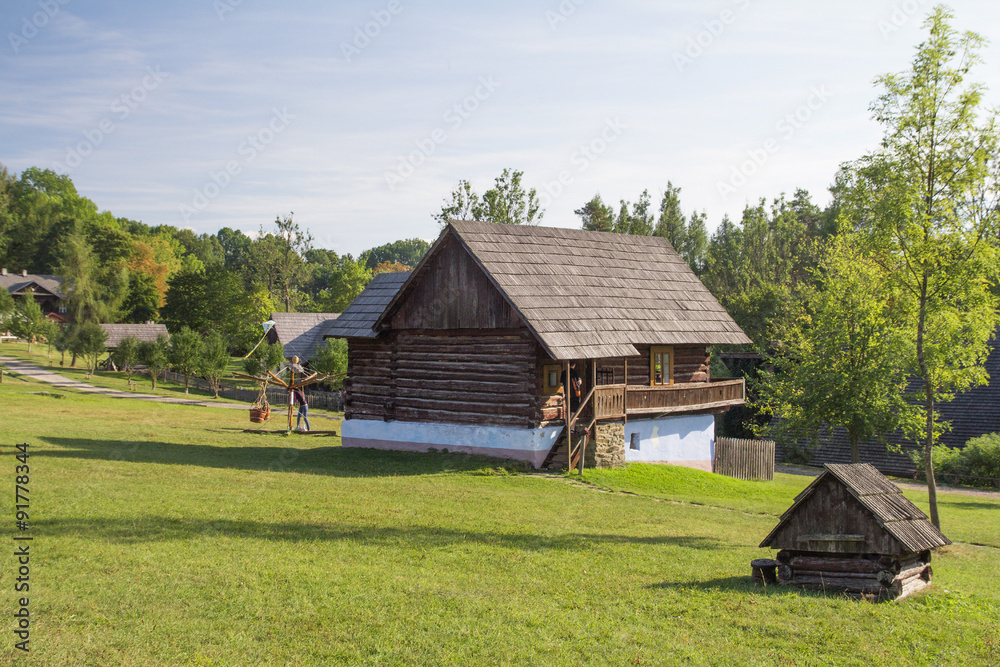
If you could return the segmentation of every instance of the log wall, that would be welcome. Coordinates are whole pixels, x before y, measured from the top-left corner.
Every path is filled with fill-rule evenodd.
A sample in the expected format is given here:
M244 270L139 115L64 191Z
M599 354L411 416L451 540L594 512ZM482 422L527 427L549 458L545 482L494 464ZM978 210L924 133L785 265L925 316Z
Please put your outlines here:
M538 346L527 330L495 330L491 331L402 331L385 333L377 339L350 339L348 377L345 417L349 419L371 419L531 428L537 425L541 402L535 370Z

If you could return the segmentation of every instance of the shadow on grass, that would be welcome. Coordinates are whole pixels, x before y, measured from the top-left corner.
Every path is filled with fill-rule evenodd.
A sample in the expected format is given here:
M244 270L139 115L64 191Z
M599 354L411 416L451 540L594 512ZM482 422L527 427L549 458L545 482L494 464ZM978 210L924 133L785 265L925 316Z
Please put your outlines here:
M43 437L38 439L61 449L34 451L33 456L179 465L277 472L288 472L346 477L404 476L500 469L516 471L525 468L520 463L507 460L453 453L415 453L322 446L324 436L286 436L271 436L299 446L320 445L309 448L270 446L248 447L230 447L162 442L142 442L53 437Z
M1000 509L1000 498L992 499L984 499L980 501L967 500L963 501L943 500L939 498L939 507L943 509L946 508L953 508L959 510L979 511L984 510L995 510Z
M783 586L776 584L765 584L755 582L751 577L748 564L746 576L723 577L704 581L672 582L665 582L649 586L650 589L675 590L696 590L705 592L720 591L741 593L760 596L768 596L792 594L798 595L823 596L823 591L812 591L792 586Z
M606 534L584 534L576 533L553 535L492 532L453 529L434 526L396 526L326 525L294 522L272 523L257 521L221 519L190 519L156 516L132 518L88 518L57 520L44 520L34 523L39 535L54 537L71 537L125 544L142 542L228 538L261 540L271 542L312 542L353 541L360 545L393 546L412 548L431 548L470 543L530 551L550 550L586 551L600 544L636 544L650 546L668 545L701 550L712 550L720 548L716 539L701 537L667 536L650 537Z

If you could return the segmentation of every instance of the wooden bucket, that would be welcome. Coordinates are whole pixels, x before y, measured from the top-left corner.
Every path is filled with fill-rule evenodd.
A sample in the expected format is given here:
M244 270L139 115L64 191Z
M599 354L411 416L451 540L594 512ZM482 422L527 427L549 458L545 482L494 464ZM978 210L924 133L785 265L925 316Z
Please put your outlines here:
M250 421L253 423L262 423L270 419L270 408L260 408L254 407L250 409Z

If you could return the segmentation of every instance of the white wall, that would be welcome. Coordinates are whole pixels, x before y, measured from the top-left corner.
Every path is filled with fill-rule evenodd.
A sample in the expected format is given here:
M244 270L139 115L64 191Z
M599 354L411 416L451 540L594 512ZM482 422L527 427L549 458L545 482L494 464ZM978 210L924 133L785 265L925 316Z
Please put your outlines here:
M715 423L713 414L666 417L655 419L630 419L625 426L625 457L627 462L659 462L696 468L711 471L715 444ZM632 434L638 434L638 450L631 449Z
M561 432L563 427L529 428L517 428L390 421L363 420L351 419L342 422L342 446L351 447L412 451L426 451L431 448L521 460L529 461L536 467L540 466Z

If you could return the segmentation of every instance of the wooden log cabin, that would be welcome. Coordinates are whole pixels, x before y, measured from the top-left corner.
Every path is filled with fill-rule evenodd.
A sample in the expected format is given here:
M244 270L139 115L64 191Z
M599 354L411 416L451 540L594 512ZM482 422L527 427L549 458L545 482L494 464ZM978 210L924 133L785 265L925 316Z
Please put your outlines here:
M660 461L712 470L715 413L744 402L744 380L712 380L709 371L710 347L715 344L745 344L748 338L665 239L556 228L504 225L469 221L449 223L418 266L410 274L380 274L324 334L348 339L349 358L343 446L412 450L443 449L527 460L537 467L560 459L575 467L584 456L590 466L625 461ZM565 401L575 374L583 381L579 400Z
M781 550L777 553L778 583L885 600L902 598L927 586L931 580L931 550L951 543L901 491L872 465L865 464L827 464L824 471L801 493L760 546Z

